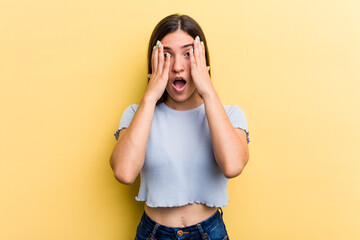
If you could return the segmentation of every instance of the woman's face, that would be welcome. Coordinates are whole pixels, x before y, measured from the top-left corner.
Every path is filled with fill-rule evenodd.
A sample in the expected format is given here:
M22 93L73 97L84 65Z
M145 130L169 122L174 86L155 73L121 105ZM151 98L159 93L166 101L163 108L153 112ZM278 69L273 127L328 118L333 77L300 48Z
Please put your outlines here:
M164 102L171 107L178 109L184 109L184 107L189 109L197 106L202 103L202 99L197 92L191 76L190 51L193 46L194 42L194 38L193 38L185 32L181 30L177 30L177 31L167 34L161 41L164 47L164 54L169 53L170 59L169 80L166 88L168 95L168 99Z

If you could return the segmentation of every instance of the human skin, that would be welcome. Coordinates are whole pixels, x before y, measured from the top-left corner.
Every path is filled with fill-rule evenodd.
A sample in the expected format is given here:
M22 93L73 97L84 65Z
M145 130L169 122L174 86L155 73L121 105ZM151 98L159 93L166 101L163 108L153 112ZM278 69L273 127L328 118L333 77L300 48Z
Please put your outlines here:
M178 30L165 36L154 49L151 60L152 72L147 89L128 128L120 131L118 142L112 154L110 161L115 176L118 181L125 184L132 184L140 172L144 164L146 147L156 103L166 89L169 95L164 103L175 110L186 110L194 108L204 103L206 115L212 140L215 158L219 167L227 178L232 178L240 175L248 160L249 156L245 130L234 129L214 88L206 66L205 49L200 39L194 39L184 31ZM217 208L195 203L180 207L158 208L151 208L145 204L144 208L148 215L155 221L166 226L181 227L195 224L211 216ZM180 93L173 85L174 81L179 76L186 81L185 87Z

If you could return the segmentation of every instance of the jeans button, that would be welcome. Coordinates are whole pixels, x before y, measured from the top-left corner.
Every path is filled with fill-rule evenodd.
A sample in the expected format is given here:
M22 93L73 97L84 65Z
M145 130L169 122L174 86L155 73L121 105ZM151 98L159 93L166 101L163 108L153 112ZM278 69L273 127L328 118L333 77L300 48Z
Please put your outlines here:
M177 233L177 234L180 238L183 234L183 231L181 230L180 229Z

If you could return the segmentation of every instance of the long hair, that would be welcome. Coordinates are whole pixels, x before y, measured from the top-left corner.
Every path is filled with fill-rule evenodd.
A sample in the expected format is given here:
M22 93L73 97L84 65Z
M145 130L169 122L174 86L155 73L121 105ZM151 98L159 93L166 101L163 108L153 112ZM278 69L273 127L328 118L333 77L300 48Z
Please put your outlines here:
M176 31L181 30L185 32L195 39L196 36L199 36L204 43L205 49L205 54L206 62L207 66L210 66L210 60L209 53L205 36L199 24L192 18L186 15L173 14L166 17L159 22L155 27L150 38L148 49L148 73L152 74L151 61L152 52L157 40L161 40L168 34ZM168 95L166 89L162 96L157 103L158 104L166 100Z

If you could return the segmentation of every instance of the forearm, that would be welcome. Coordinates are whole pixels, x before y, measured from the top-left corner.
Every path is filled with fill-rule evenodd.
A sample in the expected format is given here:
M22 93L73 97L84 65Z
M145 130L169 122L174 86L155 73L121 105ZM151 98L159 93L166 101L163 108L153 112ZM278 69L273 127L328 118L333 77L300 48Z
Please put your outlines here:
M226 177L230 178L239 175L246 164L248 159L248 153L247 142L238 135L233 127L225 110L218 95L213 88L207 95L203 97L205 105L205 109L208 122L213 145L214 153L216 161Z
M154 114L156 103L161 97L165 90L169 78L170 58L168 52L164 60L164 53L163 46L158 40L157 45L152 53L151 61L152 73L148 83L147 89L129 126L126 130L120 132L119 139L111 157L110 162L115 174L115 176L121 183L130 184L134 181L141 170L144 164L146 148Z
M148 100L144 97L141 101L135 114L129 126L123 134L120 132L120 136L117 144L113 152L110 161L112 169L113 168L115 176L120 182L127 184L131 184L136 178L144 164L145 154L147 143L149 136L156 102L152 100Z

